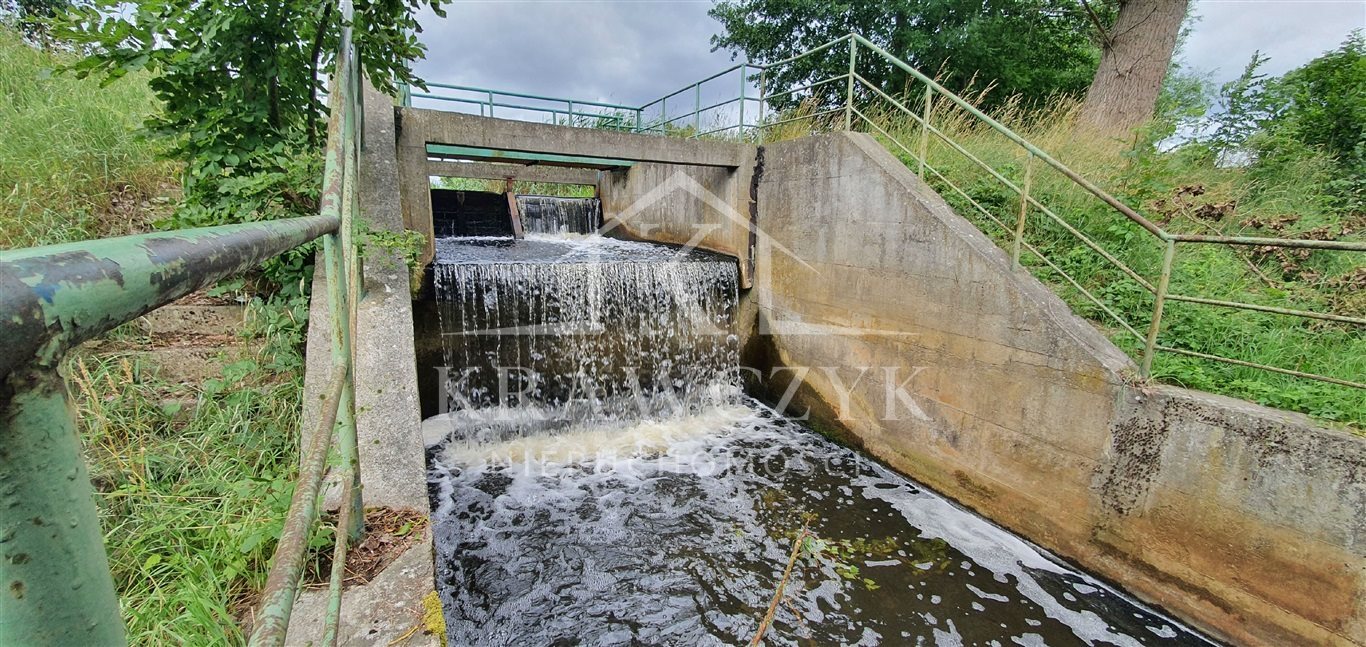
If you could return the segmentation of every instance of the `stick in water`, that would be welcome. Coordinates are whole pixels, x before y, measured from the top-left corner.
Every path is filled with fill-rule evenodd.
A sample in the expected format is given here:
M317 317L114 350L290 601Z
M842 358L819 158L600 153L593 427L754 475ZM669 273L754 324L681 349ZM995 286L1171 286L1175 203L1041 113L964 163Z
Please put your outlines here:
M784 589L799 553L803 542L807 535L808 523L804 524L802 530L794 542L788 563L772 600L754 638L750 643L750 647L757 647L766 631L772 623L778 607L783 597Z

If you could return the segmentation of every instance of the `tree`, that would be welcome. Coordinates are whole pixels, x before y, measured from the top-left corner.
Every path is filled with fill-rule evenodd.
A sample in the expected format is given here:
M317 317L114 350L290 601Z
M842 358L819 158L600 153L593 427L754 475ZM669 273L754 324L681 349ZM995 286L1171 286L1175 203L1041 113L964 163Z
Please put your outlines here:
M1271 98L1273 117L1267 120L1268 129L1292 136L1307 145L1318 148L1335 157L1339 163L1356 166L1366 170L1366 38L1361 30L1357 30L1337 49L1329 52L1269 83L1267 91Z
M870 0L865 2L833 3L816 0L719 0L709 13L723 24L724 33L711 38L714 49L727 48L744 53L756 63L785 58L855 31L957 92L974 84L995 86L987 102L1017 95L1035 103L1056 94L1079 94L1085 90L1101 55L1089 35L1089 17L1077 0ZM770 94L847 73L848 59L838 51L824 55L806 58L770 71L767 79ZM888 93L898 95L910 89L908 76L888 63L870 61L866 54L858 72ZM843 101L844 85L832 82L815 90L812 96L828 105ZM803 97L785 97L776 106L785 108Z
M46 45L49 22L70 5L70 0L0 0L0 17L7 17L24 36L31 41Z
M136 70L149 69L155 74L149 84L164 105L161 113L148 120L148 129L169 137L171 156L186 161L186 203L196 209L181 209L182 224L204 224L266 217L251 201L237 199L272 191L285 199L284 215L312 211L313 201L302 197L302 188L316 185L318 174L297 157L316 159L318 136L326 109L319 98L325 75L333 62L342 26L335 0L282 0L265 4L233 0L95 0L72 9L62 21L59 36L80 46L89 55L66 70L79 76L98 75L108 83ZM443 0L357 0L354 15L354 36L363 70L377 87L393 91L395 80L420 85L409 64L426 50L414 34L420 30L413 12L428 5L442 15Z
M1336 178L1329 188L1345 211L1358 213L1366 211L1366 39L1358 29L1339 48L1324 54L1302 66L1266 83L1264 104L1267 116L1260 120L1260 131L1249 138L1248 143L1255 156L1254 173L1262 167L1269 170L1303 155L1304 150L1316 151L1333 158Z
M1118 14L1112 26L1106 27L1103 19L1093 15L1092 20L1102 38L1102 53L1099 66L1087 92L1079 118L1082 128L1105 134L1125 134L1151 118L1175 49L1188 6L1188 0L1120 0Z

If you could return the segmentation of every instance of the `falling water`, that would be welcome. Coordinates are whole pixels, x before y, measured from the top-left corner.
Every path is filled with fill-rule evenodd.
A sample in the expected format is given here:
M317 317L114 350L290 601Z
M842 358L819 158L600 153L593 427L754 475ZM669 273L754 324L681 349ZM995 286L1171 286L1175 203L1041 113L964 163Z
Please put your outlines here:
M534 195L517 195L516 200L525 233L558 234L568 233L587 234L597 231L602 225L600 202L597 198L570 198Z
M556 238L531 235L527 240L487 239L446 239L441 242L433 276L447 368L445 410L456 414L473 409L513 407L565 423L691 412L707 407L728 393L733 395L738 352L731 324L737 296L737 272L734 260L698 251L677 251L659 246L591 236Z

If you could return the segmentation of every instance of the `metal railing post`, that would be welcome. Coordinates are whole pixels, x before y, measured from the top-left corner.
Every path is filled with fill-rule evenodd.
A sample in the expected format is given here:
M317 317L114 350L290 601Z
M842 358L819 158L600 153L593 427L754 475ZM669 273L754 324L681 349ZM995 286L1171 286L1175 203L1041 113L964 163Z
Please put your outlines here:
M758 118L756 123L757 139L757 143L763 143L764 137L763 123L765 118L766 102L766 79L767 69L763 68L760 74L758 91L759 107Z
M738 132L740 139L744 138L745 115L747 71L747 66L742 64L740 71L739 113L738 124Z
M345 297L340 304L342 309L333 311L334 329L343 332L334 342L341 342L340 357L352 378L346 381L338 415L338 451L345 467L343 473L349 470L351 483L349 507L351 511L347 533L352 539L359 540L364 528L364 519L361 493L357 433L354 406L354 341L356 334L356 319L363 286L358 248L355 238L355 213L357 209L358 163L354 122L344 119L344 159L342 195L338 241L341 245L341 276Z
M567 125L572 126L574 125L574 102L571 100L567 101L568 113L568 121Z
M1024 170L1024 177L1021 190L1018 217L1016 224L1012 249L1012 266L1018 269L1020 265L1021 244L1027 217L1032 179L1032 169L1034 156L1032 152L1026 151L1027 155Z
M0 642L18 645L120 645L126 642L117 594L110 571L90 481L64 381L55 368L32 366L0 378L17 388L0 403L0 437L4 438L0 461L0 540L4 543L0 563L0 597Z
M698 138L701 131L700 126L701 101L700 88L700 83L694 84L695 94L694 128L693 138Z
M927 83L924 98L919 146L919 161L917 174L923 180L925 176L925 167L927 162L929 127L929 122L932 111L932 97L933 87Z
M487 94L489 110L488 111L488 116L493 118L494 114L494 95L492 91L489 91Z
M642 109L635 109L635 130L638 134L642 129Z
M851 33L849 37L849 67L847 77L844 131L852 130L854 78L856 66L856 41Z
M1155 300L1153 313L1146 339L1144 354L1142 358L1140 376L1147 379L1151 373L1151 368L1170 280L1175 253L1176 245L1175 240L1167 239L1161 274L1155 292Z

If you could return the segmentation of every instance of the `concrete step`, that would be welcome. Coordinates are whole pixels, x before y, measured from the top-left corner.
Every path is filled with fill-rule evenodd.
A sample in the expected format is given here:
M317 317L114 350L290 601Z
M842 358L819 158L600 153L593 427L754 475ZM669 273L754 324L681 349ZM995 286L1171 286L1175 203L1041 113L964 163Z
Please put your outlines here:
M182 335L229 334L239 331L245 323L246 309L244 305L224 305L182 304L178 303L169 305L153 311L136 320L136 325L144 332L155 337Z

